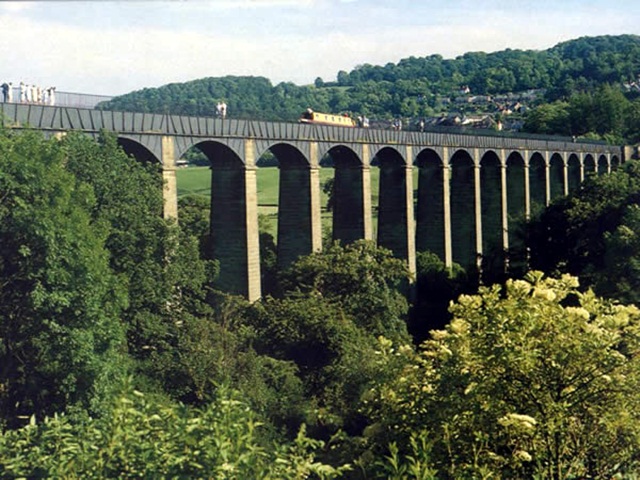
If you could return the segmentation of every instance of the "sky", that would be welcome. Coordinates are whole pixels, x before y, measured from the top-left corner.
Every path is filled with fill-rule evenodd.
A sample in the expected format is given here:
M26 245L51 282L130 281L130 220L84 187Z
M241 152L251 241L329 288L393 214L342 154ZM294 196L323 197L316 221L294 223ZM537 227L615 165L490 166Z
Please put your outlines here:
M565 41L585 36L629 34L640 34L640 0L253 0L15 1L0 0L0 82L24 83L56 87L58 91L105 95L118 95L141 89L203 78L231 75L264 76L273 83L292 82L298 85L311 84L317 77L333 82L340 70L349 71L361 64L383 65L413 56L422 57L437 54L449 59L471 51L493 52L506 49L543 50Z

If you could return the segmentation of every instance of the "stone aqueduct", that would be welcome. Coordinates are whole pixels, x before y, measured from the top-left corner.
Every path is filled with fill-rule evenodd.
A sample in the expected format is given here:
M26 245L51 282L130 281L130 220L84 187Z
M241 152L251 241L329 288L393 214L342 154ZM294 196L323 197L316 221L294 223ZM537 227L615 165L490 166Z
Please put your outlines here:
M577 188L586 175L608 173L631 155L628 147L533 138L366 129L138 113L130 113L30 105L0 104L0 113L7 128L34 128L53 136L74 129L96 136L101 129L115 132L124 150L139 160L160 162L164 179L165 217L177 217L176 160L195 145L210 159L212 172L211 207L212 255L220 261L219 287L254 300L261 297L256 162L267 149L278 158L280 169L278 221L278 263L285 265L301 255L322 249L319 161L329 153L335 167L333 237L345 243L360 239L373 239L370 170L380 168L377 242L408 262L414 272L416 251L433 250L450 266L454 261L466 267L479 267L484 254L506 252L513 242L513 221L528 216L536 205L542 205ZM413 169L418 168L418 192L414 200Z

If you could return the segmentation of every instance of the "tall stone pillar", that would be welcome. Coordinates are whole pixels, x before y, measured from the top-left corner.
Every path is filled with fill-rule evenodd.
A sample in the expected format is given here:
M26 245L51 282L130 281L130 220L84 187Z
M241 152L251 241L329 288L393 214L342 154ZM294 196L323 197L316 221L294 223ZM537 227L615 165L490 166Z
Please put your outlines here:
M549 206L551 199L551 190L550 157L549 152L545 150L544 154L545 168L545 206Z
M371 197L370 171L368 153L368 145L363 145L364 157L361 163L337 161L335 169L334 190L333 239L340 240L344 245L362 239L372 240Z
M525 201L525 217L527 221L531 218L531 196L530 192L531 188L530 183L530 159L528 150L524 150L522 153L525 160L524 165L525 176L524 177Z
M163 201L164 199L163 215L165 219L172 218L178 219L178 199L177 190L176 167L176 157L174 139L172 136L162 136L162 157L161 162L162 166L163 186Z
M562 156L563 166L563 195L566 196L569 194L569 171L568 158L566 152L563 152Z
M500 179L501 183L501 203L502 237L502 246L504 252L509 252L509 239L508 203L507 196L508 198L507 188L507 168L504 150L500 150L501 171L500 169L501 177Z
M474 202L475 224L475 259L476 257L475 265L480 272L482 268L483 243L482 222L481 188L481 171L479 155L477 149L473 149L474 175Z
M442 172L443 184L443 192L444 238L444 257L445 265L449 268L453 266L453 251L452 232L451 209L451 198L450 194L451 190L451 160L449 157L448 147L443 147L443 159L444 163Z
M311 206L310 211L311 219L310 223L311 229L311 252L318 252L322 250L322 229L321 204L320 171L320 161L317 142L310 142L310 156L309 160L310 168L309 174L310 200Z
M361 159L363 167L362 176L362 193L363 205L362 209L363 221L364 239L369 240L373 240L372 209L371 186L370 166L371 162L370 147L367 143L362 146L362 159Z

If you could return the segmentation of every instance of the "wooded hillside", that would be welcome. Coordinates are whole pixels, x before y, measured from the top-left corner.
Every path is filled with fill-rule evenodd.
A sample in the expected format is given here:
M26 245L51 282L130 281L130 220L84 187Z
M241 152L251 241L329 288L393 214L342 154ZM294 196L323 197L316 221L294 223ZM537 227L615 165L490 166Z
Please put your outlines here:
M147 88L114 98L99 107L106 109L191 115L214 116L216 102L223 100L228 104L229 116L235 118L280 121L296 121L304 109L311 107L318 111L345 112L382 119L401 117L407 119L444 115L454 112L468 113L474 110L467 102L463 105L454 101L461 96L505 96L504 101L515 98L527 98L527 107L569 98L576 93L592 93L604 84L614 85L632 101L640 95L638 80L640 73L640 36L634 35L585 37L561 43L549 49L540 51L508 49L493 53L469 52L453 59L445 59L439 55L406 58L383 66L363 64L349 72L339 71L334 82L317 78L313 85L299 86L287 81L274 86L267 78L246 76L210 77L183 83L175 83L156 88ZM484 109L499 115L498 105L494 102ZM524 97L507 94L529 92Z

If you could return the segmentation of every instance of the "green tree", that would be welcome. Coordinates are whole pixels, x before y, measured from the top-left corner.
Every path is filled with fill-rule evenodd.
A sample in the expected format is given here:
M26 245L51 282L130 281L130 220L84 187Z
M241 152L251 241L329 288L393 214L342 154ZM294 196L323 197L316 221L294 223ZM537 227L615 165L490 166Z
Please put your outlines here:
M628 161L621 168L609 174L590 178L584 182L581 189L570 196L556 201L530 222L527 228L527 242L530 252L530 267L549 273L561 272L579 276L584 285L595 288L596 293L627 303L635 303L640 299L629 286L640 282L635 276L633 265L637 254L631 247L634 241L627 233L635 227L635 214L633 209L640 203L638 192L640 188L640 166L637 161ZM629 267L616 272L616 267L627 263Z
M324 251L303 257L281 274L281 280L284 291L299 291L304 294L318 294L339 304L346 312L354 318L358 326L365 329L375 336L382 335L389 338L405 340L407 338L406 317L408 310L408 303L403 289L411 276L404 261L394 258L391 251L377 246L372 242L361 240L344 246L335 243Z
M362 241L343 247L335 244L327 250L301 258L282 274L282 298L267 298L255 304L249 312L246 323L254 331L252 344L260 354L296 364L308 400L302 415L316 434L328 437L342 428L351 435L360 435L368 420L359 412L359 398L375 379L390 376L394 370L375 363L375 349L378 335L386 335L401 342L410 342L406 326L407 301L399 289L408 276L407 268L401 260L393 258L390 251L378 248L371 242ZM295 407L290 410L300 419ZM342 451L350 449L343 444Z
M108 251L105 247L109 231L108 224L91 216L97 202L92 188L67 170L65 151L57 140L45 140L42 136L30 132L14 135L0 130L0 250L0 409L2 418L11 426L18 424L22 416L49 414L73 405L97 408L100 400L118 378L124 366L121 354L125 343L119 316L127 302L122 282L110 271Z
M430 440L430 457L441 478L596 478L609 478L638 471L640 460L640 384L640 312L636 307L617 305L599 298L590 291L580 292L576 277L567 276L557 279L544 278L540 272L532 272L523 280L508 280L505 287L482 287L478 295L463 295L451 309L454 319L444 330L435 332L416 354L406 348L383 350L385 358L404 357L407 367L394 380L373 390L368 405L380 425L370 431L386 441L394 440L404 446L416 432L424 431Z
M545 134L571 135L571 130L570 119L568 110L569 106L566 102L555 102L550 104L544 104L530 111L526 116L523 130L527 132Z
M97 142L87 137L75 134L66 136L61 145L65 152L67 168L94 188L96 195L96 202L93 212L94 217L109 226L106 245L109 250L111 268L127 285L128 305L121 315L127 334L128 353L133 360L138 381L168 392L178 398L192 399L194 394L193 379L184 371L185 367L180 361L180 341L183 329L195 324L194 317L205 317L211 314L207 301L211 283L217 272L217 264L201 258L199 241L193 235L199 233L195 224L182 230L172 222L163 219L162 179L158 165L142 163L128 156L119 146L115 137L108 134L102 134Z
M450 320L448 309L450 302L455 300L462 292L475 291L477 285L471 283L464 270L460 265L455 264L449 269L438 256L431 252L417 252L416 259L417 273L415 299L411 309L409 327L410 332L416 343L420 343L427 338L430 330L437 330L443 328Z

